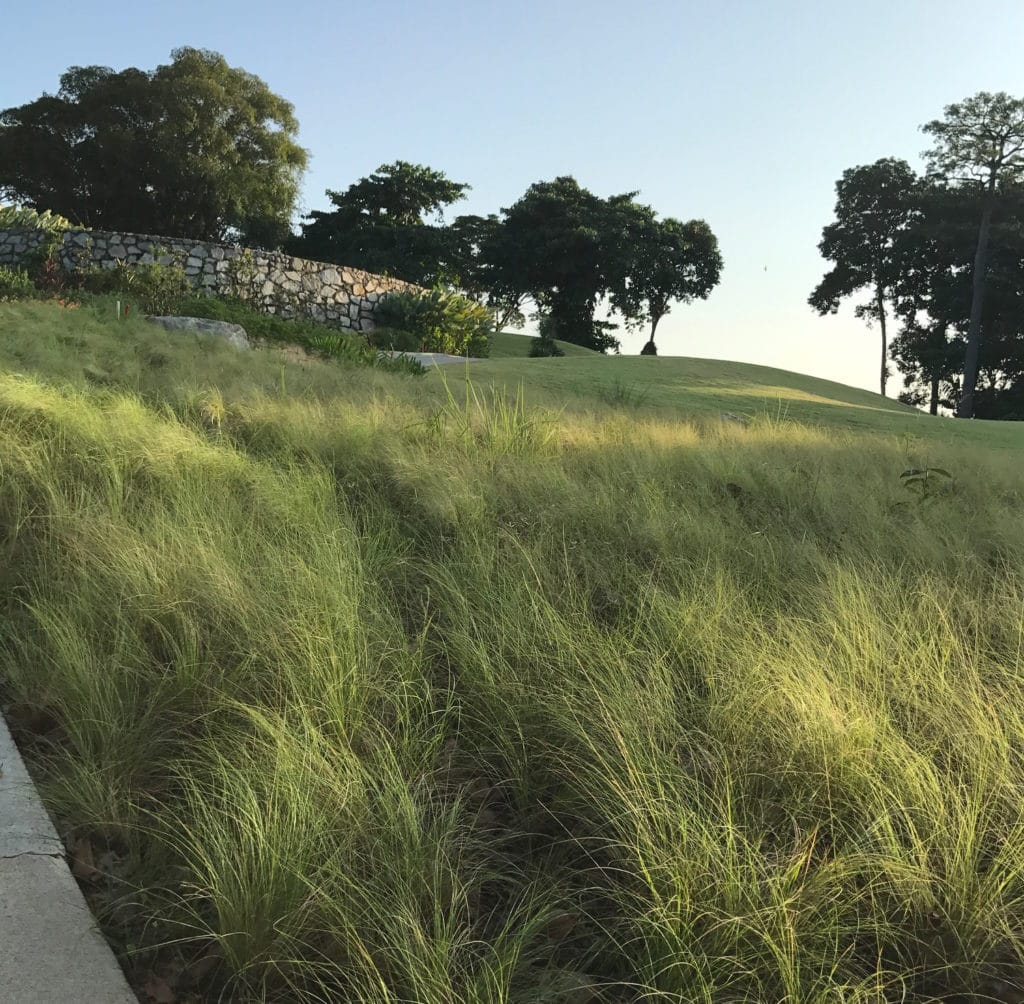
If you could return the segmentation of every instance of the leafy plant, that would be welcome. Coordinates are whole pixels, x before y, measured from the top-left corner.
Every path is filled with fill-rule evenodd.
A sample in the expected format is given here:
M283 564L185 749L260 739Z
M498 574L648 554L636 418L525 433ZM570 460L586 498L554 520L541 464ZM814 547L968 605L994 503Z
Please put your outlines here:
M427 370L418 360L407 356L399 356L391 357L377 352L373 366L386 372L406 375L421 376L426 374Z
M166 265L156 262L148 264L131 264L120 262L112 268L95 267L82 275L82 286L87 292L98 294L119 294L134 301L140 311L147 314L162 315L173 313L177 304L192 287L182 268L177 264Z
M457 294L439 288L422 293L402 292L391 293L380 302L376 311L376 319L383 327L397 329L410 333L423 347L425 351L474 356L486 356L489 352L490 333L493 329L493 320L489 310Z
M77 268L67 269L61 255L61 241L58 235L48 235L44 241L21 257L21 263L28 273L37 290L45 297L63 298L68 290L80 289L82 285L81 268L87 266L89 249L75 245L65 249L63 254L70 256L71 262L77 263Z
M7 206L0 205L0 229L9 230L40 230L57 236L68 230L76 229L67 218L48 210L41 212L31 208L11 205Z
M35 298L39 293L26 270L0 266L0 302L16 301Z

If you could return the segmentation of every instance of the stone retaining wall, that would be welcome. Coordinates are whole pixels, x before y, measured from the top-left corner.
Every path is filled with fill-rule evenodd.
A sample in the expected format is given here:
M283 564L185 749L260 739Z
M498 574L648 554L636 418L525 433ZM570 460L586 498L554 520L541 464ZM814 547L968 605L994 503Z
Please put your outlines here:
M78 230L64 232L58 256L64 269L73 270L98 266L113 268L120 264L177 263L200 289L245 299L260 310L290 318L300 317L355 330L372 330L374 309L382 296L388 292L420 289L409 283L342 266L310 261L288 255L200 241L123 233ZM48 235L40 231L0 230L0 265L15 265L25 253L43 244Z

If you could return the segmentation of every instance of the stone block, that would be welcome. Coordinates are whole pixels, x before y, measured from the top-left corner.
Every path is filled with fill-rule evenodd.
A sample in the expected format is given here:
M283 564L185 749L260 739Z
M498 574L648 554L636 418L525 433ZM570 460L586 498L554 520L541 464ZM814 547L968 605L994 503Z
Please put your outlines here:
M250 348L246 330L240 325L228 322L198 318L174 316L155 316L146 319L170 331L177 331L218 338L239 349L246 349Z

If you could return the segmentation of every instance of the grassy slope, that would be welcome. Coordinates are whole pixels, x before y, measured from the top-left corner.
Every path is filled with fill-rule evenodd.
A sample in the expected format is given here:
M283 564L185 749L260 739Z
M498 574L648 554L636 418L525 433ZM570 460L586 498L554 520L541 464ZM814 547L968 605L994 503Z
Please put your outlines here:
M930 416L875 393L826 380L759 365L698 358L633 356L613 358L593 354L585 359L489 360L473 364L471 381L513 388L522 383L528 387L531 401L581 412L619 406L638 418L719 419L723 413L750 418L758 416L858 431L919 437L930 442L956 444L980 443L987 448L1024 449L1024 423L959 422ZM442 377L454 389L463 385L464 368L448 367Z
M527 358L532 340L531 336L505 331L491 337L490 358ZM599 355L589 349L559 340L557 344L563 349L566 357L592 356Z
M0 546L4 547L1 667L10 715L39 772L115 948L145 940L127 964L141 983L152 970L203 999L399 1002L738 1001L843 1002L1009 1000L1024 986L1024 803L1022 657L1024 587L1024 474L1005 459L1018 427L923 420L858 391L767 370L688 360L499 361L475 364L467 409L458 368L417 380L234 351L40 306L0 307ZM903 467L929 463L954 470L956 484L919 503L898 482ZM749 427L717 421L723 403L755 415ZM531 405L513 389L521 374Z

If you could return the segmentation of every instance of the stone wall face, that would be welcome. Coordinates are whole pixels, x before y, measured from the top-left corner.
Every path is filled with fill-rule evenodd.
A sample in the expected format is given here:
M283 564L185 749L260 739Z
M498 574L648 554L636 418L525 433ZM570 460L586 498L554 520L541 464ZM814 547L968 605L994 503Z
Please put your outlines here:
M323 323L360 331L372 329L376 305L387 292L420 289L408 283L343 266L315 262L283 254L184 239L99 231L68 231L63 234L58 256L64 269L73 270L98 266L112 268L122 264L179 264L196 287L218 294L238 296L264 312L291 318L307 318ZM15 265L25 253L41 245L48 236L40 231L0 230L0 265Z

